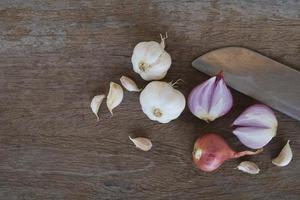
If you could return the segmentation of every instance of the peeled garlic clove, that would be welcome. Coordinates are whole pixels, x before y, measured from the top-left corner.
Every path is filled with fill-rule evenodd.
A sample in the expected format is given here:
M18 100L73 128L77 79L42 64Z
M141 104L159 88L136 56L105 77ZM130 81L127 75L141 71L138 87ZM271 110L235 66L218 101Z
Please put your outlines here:
M135 138L131 138L129 135L129 139L134 143L136 147L144 151L148 151L152 148L152 144L151 140L150 140L146 138L139 137Z
M223 79L222 72L217 75L218 76L213 77L201 84L195 87L191 92L188 98L188 106L193 115L207 122L212 121L226 114L231 108L233 104L233 99L230 91L227 87Z
M257 174L261 171L260 170L256 164L252 162L248 161L244 161L240 163L237 168L241 171L251 174Z
M135 82L131 79L125 76L122 76L120 79L122 86L129 91L131 91L138 92L142 90L138 88Z
M110 82L110 87L109 92L107 98L107 106L111 114L113 115L113 114L112 110L116 107L122 102L123 98L123 91L122 87L118 84L113 82Z
M91 102L90 106L92 110L92 112L96 115L98 122L99 120L98 112L100 107L100 106L102 102L105 97L105 95L101 94L103 95L100 95L94 96Z
M291 148L289 143L290 141L289 139L286 144L281 151L278 156L274 159L272 161L273 164L278 166L283 167L288 165L292 159L293 156Z
M143 112L147 115L149 119L163 123L167 123L174 119L178 118L183 111L186 103L184 95L178 90L173 88L171 84L166 82L158 81L152 81L143 90L140 95L140 103L142 107Z
M133 51L133 54L131 59L133 66L134 71L139 74L143 79L148 81L153 80L159 80L165 77L165 76L171 65L171 56L164 50L165 46L165 38L161 37L161 44L157 42L153 41L145 42L141 42L136 45Z
M237 127L232 131L244 145L250 148L255 149L261 148L270 142L270 141L276 134L278 122L272 110L266 106L259 104L248 107L233 123L233 126Z

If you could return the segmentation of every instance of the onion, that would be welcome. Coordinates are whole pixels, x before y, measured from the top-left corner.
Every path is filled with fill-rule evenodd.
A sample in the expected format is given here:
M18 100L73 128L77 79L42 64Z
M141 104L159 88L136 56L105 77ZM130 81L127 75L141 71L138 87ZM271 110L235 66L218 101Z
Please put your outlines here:
M223 79L222 70L220 73L204 82L200 84L193 89L189 95L188 100L188 106L191 113L200 119L205 120L203 121L209 122L213 121L229 112L233 104L233 99L230 91L227 87Z
M192 154L193 160L193 161L197 167L198 168L204 171L209 172L216 170L219 167L227 160L229 159L238 158L247 155L254 155L259 153L263 150L262 149L252 152L254 151L248 151L236 152L231 149L224 140L223 138L215 134L211 133L202 136L197 139L194 145L194 149Z
M270 142L272 138L276 135L278 123L275 115L273 111L268 107L264 105L260 104L256 104L247 108L233 123L233 125L235 128L232 133L237 136L240 141L246 146L253 149L257 149L261 148Z

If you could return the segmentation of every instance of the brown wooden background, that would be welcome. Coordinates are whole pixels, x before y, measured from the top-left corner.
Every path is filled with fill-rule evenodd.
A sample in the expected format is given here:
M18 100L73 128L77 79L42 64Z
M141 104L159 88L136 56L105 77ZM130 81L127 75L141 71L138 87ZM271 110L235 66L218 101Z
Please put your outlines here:
M15 199L114 199L243 199L300 199L300 123L276 111L279 122L278 136L272 140L261 155L226 162L216 173L204 173L194 168L191 162L191 153L194 140L200 135L206 132L216 132L224 136L235 151L247 149L231 134L229 126L242 110L256 101L233 90L235 105L231 113L213 123L207 124L195 118L186 110L177 120L167 124L160 124L151 121L142 113L138 100L138 94L126 92L123 103L115 110L115 114L112 119L104 103L101 108L100 115L101 120L98 124L89 107L91 98L96 94L107 93L110 81L117 81L123 75L131 76L141 87L147 84L132 69L130 60L133 48L139 41L159 40L159 33L168 32L167 50L172 56L173 63L165 81L184 79L179 88L187 96L192 87L208 77L192 68L190 63L198 56L216 48L234 45L248 47L300 71L300 2L296 0L228 1L207 0L201 1L184 0L180 1L163 0L159 1L132 0L128 1L102 0L0 0L0 199L6 200ZM293 160L287 168L279 168L272 165L271 160L280 150L288 138L295 154ZM128 135L135 136L145 136L152 139L154 146L150 152L143 152L136 149L128 139ZM257 163L261 169L261 174L253 176L242 173L234 169L240 161L249 159Z

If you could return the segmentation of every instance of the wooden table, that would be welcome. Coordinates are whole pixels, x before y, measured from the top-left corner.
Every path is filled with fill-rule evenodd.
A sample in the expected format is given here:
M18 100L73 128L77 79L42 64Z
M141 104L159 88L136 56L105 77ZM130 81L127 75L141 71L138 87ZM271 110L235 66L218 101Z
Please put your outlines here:
M159 40L159 33L168 32L167 51L171 54L173 62L165 81L183 79L185 83L180 83L179 89L187 96L192 87L209 78L191 67L192 60L204 53L219 47L232 46L241 46L250 48L300 71L300 2L296 0L279 1L219 1L215 0L197 1L172 1L168 0L156 1L133 0L128 1L72 0L0 0L0 199L8 200L13 199L73 199L150 199L239 199L300 199L300 123L276 111L279 124L278 134L260 155L226 162L219 170L213 173L204 173L194 168L191 161L191 154L193 143L197 137L206 132L216 132L223 136L233 149L238 150L246 149L231 132L229 126L244 109L257 101L232 90L235 102L231 113L209 124L196 119L186 108L180 118L167 124L160 124L149 120L141 111L138 94L126 92L122 103L111 117L104 103L100 110L100 122L97 122L89 107L91 99L94 95L108 92L110 81L118 82L122 75L130 76L141 86L148 84L132 71L131 58L133 47L140 41ZM286 168L279 168L271 164L271 159L277 155L288 138L295 154L293 160ZM142 152L135 148L128 138L128 136L145 136L152 139L154 146L150 152ZM234 169L241 160L250 160L256 162L261 169L260 175L248 175Z

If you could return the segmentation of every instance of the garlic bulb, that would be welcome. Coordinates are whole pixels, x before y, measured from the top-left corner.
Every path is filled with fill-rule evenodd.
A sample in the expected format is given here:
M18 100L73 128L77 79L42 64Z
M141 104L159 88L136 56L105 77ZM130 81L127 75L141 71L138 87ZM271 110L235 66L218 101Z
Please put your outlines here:
M152 148L152 144L151 140L150 140L147 138L137 137L139 138L131 138L129 135L129 139L134 143L137 148L142 150L144 151L148 151Z
M151 81L140 94L140 103L142 107L143 112L152 120L157 121L161 123L167 123L174 119L178 118L184 109L186 103L184 95L179 91L173 88L171 84L166 82L158 81Z
M233 99L230 91L227 87L223 79L222 72L221 72L216 76L215 76L195 87L191 92L188 98L188 106L193 115L207 122L212 121L226 114L231 108L233 104Z
M96 116L98 121L99 121L98 111L99 111L100 106L102 102L105 97L105 95L104 94L100 95L94 96L91 102L90 106L93 112Z
M256 164L252 162L248 161L244 161L240 163L237 168L241 171L251 174L257 174L261 171L260 170Z
M289 142L291 141L289 139L286 144L281 151L278 156L274 159L272 161L273 164L278 166L283 167L288 165L292 159L293 155Z
M116 107L122 102L123 98L123 90L121 86L120 85L113 82L110 82L110 87L109 92L107 98L107 106L112 116L113 114L112 110Z
M153 80L159 80L165 77L166 74L171 65L171 56L164 50L165 48L165 39L167 38L167 34L165 38L161 36L161 41L160 45L158 42L153 41L145 42L141 42L136 45L133 51L133 54L131 59L133 66L134 71L139 74L143 79L148 81Z
M139 89L134 81L128 77L124 76L123 75L120 79L120 81L122 85L126 90L135 92L139 92L142 90L140 89Z
M261 148L267 144L276 134L278 122L272 110L266 106L261 104L257 104L252 106L251 106L244 111L232 124L236 127L233 131L233 135L234 133L242 143L246 146L253 149L257 149Z

